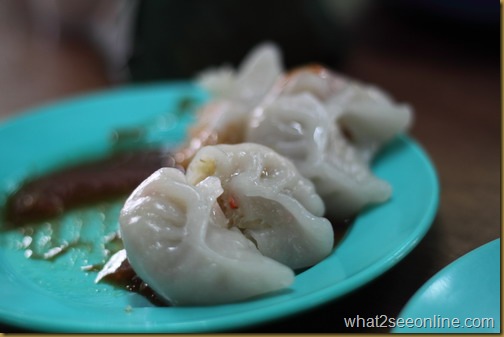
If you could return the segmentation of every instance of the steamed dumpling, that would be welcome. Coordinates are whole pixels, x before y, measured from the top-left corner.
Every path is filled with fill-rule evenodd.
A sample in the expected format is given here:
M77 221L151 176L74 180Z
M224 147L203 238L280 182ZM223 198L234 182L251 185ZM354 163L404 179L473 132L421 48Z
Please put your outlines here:
M411 121L411 112L408 107L395 105L387 96L376 88L363 86L336 75L321 67L308 67L293 71L275 85L262 104L255 109L248 126L246 140L262 144L270 147L282 155L292 160L301 173L315 184L317 191L324 200L330 217L343 218L355 215L365 206L386 201L391 196L391 189L388 183L374 176L369 166L374 154L383 144L397 134L406 130Z
M301 175L292 163L269 148L256 144L239 144L235 145L221 145L205 147L198 152L187 168L187 179L194 185L210 176L218 177L222 182L224 192L219 200L222 209L230 222L230 226L238 228L256 244L261 253L295 269L313 265L329 255L333 247L333 230L329 221L322 217L325 211L323 202L316 192L312 183Z
M398 134L407 130L412 123L413 114L411 108L405 104L398 104L385 92L375 86L361 83L337 74L321 66L306 66L295 70L287 74L270 94L270 96L291 95L303 93L310 93L319 100L338 127L344 129L351 138L351 143L365 160L370 160L382 145ZM269 97L270 101L275 98Z
M317 263L329 255L332 250L334 237L331 223L321 216L324 212L324 205L310 181L300 175L292 163L269 148L255 144L207 146L199 150L189 165L185 174L175 168L162 168L145 180L127 200L120 214L120 230L128 258L135 272L159 294L175 305L212 304L232 302L271 292L287 287L293 282L294 274L292 269L308 267Z
M353 215L366 205L385 201L392 194L389 184L375 177L355 147L349 144L324 107L314 96L308 93L304 93L293 96L283 96L264 108L261 123L249 133L248 141L254 141L271 147L283 155L291 159L301 173L315 184L317 191L326 203L327 213L334 217L341 218Z
M236 228L228 227L228 221L218 205L217 199L223 192L219 178L209 177L194 185L188 183L185 176L179 170L171 168L162 168L147 179L137 188L127 200L120 214L120 228L128 258L136 273L160 295L175 305L201 305L231 302L274 291L287 287L293 282L294 275L291 269L261 254L252 242L248 239Z
M236 72L232 69L226 67L219 69L209 70L201 74L198 79L198 84L212 94L212 100L199 111L197 122L189 131L189 141L176 153L175 157L178 163L185 167L194 155L202 146L226 143L231 144L239 143L244 141L244 134L253 108L261 102L283 71L278 48L274 44L264 43L253 49L240 66Z
M270 89L276 81L283 70L280 51L276 45L269 43L263 43L251 50L235 72L231 67L224 67L205 71L200 74L197 79L198 84L210 92L215 99L227 99L252 104L258 103Z

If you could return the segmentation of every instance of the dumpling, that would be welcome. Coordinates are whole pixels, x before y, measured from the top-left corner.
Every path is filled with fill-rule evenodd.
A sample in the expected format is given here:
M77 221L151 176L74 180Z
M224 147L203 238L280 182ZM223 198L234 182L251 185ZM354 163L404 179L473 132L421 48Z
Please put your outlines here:
M409 128L412 123L413 116L411 108L407 105L403 104L395 104L390 97L386 93L374 86L368 85L366 86L351 82L341 90L339 94L332 97L325 102L325 106L331 114L338 116L337 121L340 127L345 130L350 137L350 141L353 146L357 148L364 160L370 161L384 144L400 133L404 132Z
M190 183L196 184L211 176L218 177L222 183L224 191L218 200L223 211L230 222L229 226L238 228L257 245L260 252L294 269L303 268L313 265L329 255L333 247L334 236L331 223L322 217L325 210L323 202L316 192L312 183L301 175L292 163L269 148L256 144L246 144L207 146L198 152L187 168L187 178Z
M318 193L324 199L329 217L342 218L356 214L363 207L368 204L383 202L390 196L391 190L389 184L375 177L356 149L348 142L323 105L312 95L307 93L297 95L280 97L269 105L263 108L261 121L257 126L249 131L248 140L263 144L272 148L281 154L291 159L301 173L315 184Z
M162 168L145 180L132 194L127 200L120 214L120 229L128 258L135 272L161 296L174 305L205 305L232 302L278 290L289 286L293 281L294 275L291 269L261 254L252 242L248 239L236 228L229 228L227 220L218 205L217 199L223 192L219 178L209 177L194 185L188 183L183 173L174 168Z
M281 53L277 46L271 43L262 43L251 50L235 72L231 67L223 67L215 69L206 70L199 75L197 79L198 84L210 92L215 99L226 99L240 101L251 104L258 103L271 88L283 71L281 59Z
M160 295L175 305L217 304L237 301L289 287L294 278L293 269L308 267L319 262L332 252L334 237L331 223L321 216L324 212L324 205L311 182L300 175L292 163L269 148L255 144L207 146L199 150L189 165L185 174L175 168L162 168L145 180L128 198L120 214L120 231L129 261L136 273Z
M382 145L398 134L407 130L412 124L413 115L411 107L405 104L398 104L385 92L374 85L364 84L335 73L327 68L317 65L311 65L298 68L286 74L269 94L269 101L281 95L293 95L308 92L317 98L325 107L338 126L345 131L345 135L352 145L356 147L365 160L371 160Z
M317 191L324 200L329 217L343 218L355 215L365 206L386 201L391 195L390 184L373 176L369 166L374 155L383 144L397 134L406 130L411 122L411 110L406 106L397 106L384 93L373 87L363 86L332 73L323 67L312 66L299 69L288 74L274 86L263 102L254 111L248 125L246 140L262 144L270 147L282 155L292 160L301 173L315 184Z
M283 70L282 68L280 52L275 45L268 43L263 43L252 50L247 56L236 72L227 67L215 70L208 70L200 75L197 82L212 95L212 100L199 111L196 123L189 131L188 142L182 146L175 156L176 161L185 168L195 152L205 145L211 145L223 143L232 144L243 142L245 130L252 110L263 98L277 80Z

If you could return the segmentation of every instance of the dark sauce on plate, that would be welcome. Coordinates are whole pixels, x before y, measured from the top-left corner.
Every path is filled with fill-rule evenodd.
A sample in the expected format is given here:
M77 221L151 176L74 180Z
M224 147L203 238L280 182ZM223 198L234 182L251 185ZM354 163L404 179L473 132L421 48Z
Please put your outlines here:
M100 279L100 282L104 282L125 290L137 293L141 295L154 305L159 306L169 306L169 304L154 292L134 271L126 257L125 256L117 267L110 271ZM103 266L97 271L104 271Z
M27 181L16 192L9 196L6 203L5 216L8 223L20 225L30 222L48 219L58 216L69 209L99 201L130 194L144 179L161 167L173 167L176 163L169 153L159 150L137 150L128 152L116 154L106 158L63 169L47 175Z

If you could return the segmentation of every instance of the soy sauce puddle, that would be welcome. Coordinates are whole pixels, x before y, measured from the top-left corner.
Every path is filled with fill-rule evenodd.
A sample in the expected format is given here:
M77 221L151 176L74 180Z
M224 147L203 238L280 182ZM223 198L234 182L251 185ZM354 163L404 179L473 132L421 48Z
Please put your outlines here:
M106 274L98 281L113 285L118 288L128 290L126 291L134 292L142 296L155 306L167 306L171 305L168 303L155 293L135 272L131 266L124 253L124 257L122 257L120 263L111 270L107 270L105 266L97 266L96 271L99 271L97 280L102 272Z
M16 227L2 228L2 245L22 253L26 259L34 262L47 262L59 268L71 268L94 277L99 274L112 256L123 249L123 244L118 232L118 218L123 199L98 202L92 205L71 210L59 217L38 222L32 222ZM149 286L138 277L126 259L118 268L95 283L109 284L115 288L138 294L155 306L169 306ZM85 259L79 259L73 264L68 264L68 260L74 258L71 256L85 256Z
M15 225L21 225L31 222L54 218L70 209L108 199L116 198L130 193L147 177L161 167L175 167L175 161L169 153L159 150L138 150L133 152L118 153L106 158L59 170L44 176L26 181L16 192L9 196L6 203L5 216L7 223Z

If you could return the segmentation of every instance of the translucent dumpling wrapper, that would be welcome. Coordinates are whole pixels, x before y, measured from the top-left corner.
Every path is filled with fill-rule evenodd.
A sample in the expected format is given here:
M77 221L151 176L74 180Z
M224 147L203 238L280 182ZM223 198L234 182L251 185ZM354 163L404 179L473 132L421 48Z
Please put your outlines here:
M181 171L171 168L162 168L145 180L128 198L120 214L120 228L128 258L135 272L157 293L173 305L204 305L233 302L279 290L289 286L293 281L294 275L291 269L276 261L261 254L254 244L242 234L239 228L228 227L228 221L217 203L217 199L223 192L219 178L209 177L194 185L188 182Z
M269 94L268 102L270 102L283 95L293 95L303 93L310 93L314 96L324 105L334 122L339 128L344 130L352 145L356 147L362 157L367 161L371 160L381 146L398 134L404 132L411 126L413 118L412 108L408 105L396 103L388 94L374 85L364 84L335 73L321 66L313 65L293 70L281 79Z
M391 196L391 188L388 183L374 176L370 168L370 162L380 147L400 132L404 132L411 123L412 114L408 106L398 106L384 93L373 87L360 85L355 82L336 75L321 67L312 66L294 71L278 82L264 100L254 111L249 123L246 140L262 144L270 147L282 155L292 160L301 173L312 181L326 204L327 212L330 217L341 218L353 216L368 205L384 202Z
M244 141L244 135L251 112L255 106L261 102L283 71L280 52L274 44L264 43L255 48L250 52L236 71L229 67L207 70L198 76L197 83L209 92L212 96L211 101L200 109L198 113L196 124L190 129L188 140L175 155L177 162L185 167L189 162L196 151L204 146L224 143L231 144L239 143Z
M283 71L283 67L281 61L281 53L276 45L269 43L263 43L252 49L242 62L236 71L227 65L220 68L206 70L199 75L197 79L197 83L210 92L214 98L241 101L252 104L258 103L271 88Z
M387 94L375 86L357 84L356 82L351 82L341 90L339 94L332 97L325 102L326 109L334 116L339 116L336 120L340 127L344 128L350 137L350 142L357 148L364 160L370 161L383 145L397 135L407 131L412 123L413 116L411 108L407 105L403 104L395 104Z
M238 228L256 244L261 253L294 269L308 267L317 263L329 255L333 248L334 238L331 222L322 217L325 210L323 201L315 191L313 184L299 173L292 162L265 146L244 143L246 144L208 146L200 150L187 168L187 180L193 184L197 184L211 176L218 177L222 183L224 191L218 200L222 210L230 222L229 226Z

